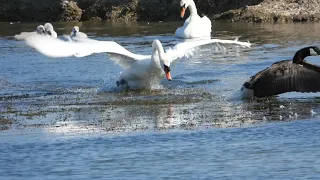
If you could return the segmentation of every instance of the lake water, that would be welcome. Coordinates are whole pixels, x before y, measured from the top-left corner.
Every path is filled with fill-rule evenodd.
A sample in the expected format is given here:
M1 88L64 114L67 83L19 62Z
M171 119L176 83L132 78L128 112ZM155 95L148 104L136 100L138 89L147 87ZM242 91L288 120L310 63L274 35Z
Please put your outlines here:
M133 91L125 92L118 89L115 83L122 69L112 61L103 53L80 58L50 58L40 54L21 41L14 40L13 36L22 32L32 32L38 24L32 23L0 23L0 130L0 169L1 179L318 179L320 172L320 115L319 93L288 93L273 97L249 100L240 100L239 91L244 81L259 71L280 60L292 58L295 52L303 47L311 45L320 45L320 23L270 24L232 23L213 22L213 37L221 39L234 39L238 37L240 41L250 41L253 46L249 49L235 49L229 47L227 52L207 52L191 58L176 61L172 64L171 73L173 81L161 80L161 88L149 91ZM80 30L88 34L90 38L117 42L132 52L150 54L152 40L159 39L165 47L172 46L177 42L173 32L183 22L150 22L128 23L84 22L82 23L53 23L58 35L69 34L74 25L80 26ZM307 57L308 61L319 65L318 57Z

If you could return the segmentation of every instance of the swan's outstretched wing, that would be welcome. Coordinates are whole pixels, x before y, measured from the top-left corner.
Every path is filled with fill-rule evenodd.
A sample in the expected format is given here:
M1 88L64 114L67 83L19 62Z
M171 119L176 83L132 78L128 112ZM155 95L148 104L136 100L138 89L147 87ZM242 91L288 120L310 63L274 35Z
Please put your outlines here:
M73 56L76 52L76 45L73 45L72 42L63 41L63 40L57 38L53 38L49 36L44 36L35 34L24 38L23 40L25 40L26 44L35 49L44 55L51 57L68 57Z
M111 59L117 63L125 68L129 66L136 61L139 60L150 58L150 56L136 54L132 53L117 43L112 41L99 41L91 39L84 39L80 41L72 42L74 41L65 41L57 38L53 38L46 36L37 35L33 35L25 38L27 44L35 49L39 52L47 56L52 57L68 57L72 56L81 57L87 56L96 53L108 53Z
M133 53L129 51L117 43L112 41L100 41L92 39L87 38L77 42L76 43L82 44L86 46L90 44L90 48L87 51L89 56L91 52L92 53L100 53L104 52L108 53L109 58L114 61L118 64L122 66L123 68L127 68L129 67L135 62L139 60L150 59L152 55L142 55ZM84 52L76 52L78 53L74 56L80 57L87 56L86 51L82 51Z
M127 54L115 53L109 52L108 54L109 58L116 62L116 63L120 65L124 68L128 68L129 67L135 62L139 60L150 59L151 57L151 55L144 55L134 54L130 52L132 54Z
M225 47L224 46L228 45L232 45L249 48L252 44L248 42L241 42L237 40L239 39L232 40L212 39L207 39L209 40L203 39L205 40L195 40L187 41L180 43L176 45L172 48L167 49L166 52L167 59L172 62L172 61L177 59L180 58L187 57L191 56L195 54L199 48L205 48L207 45L211 48L218 49L224 51L225 51Z
M26 38L31 36L36 35L37 32L22 32L19 34L17 34L13 37L18 40L22 40L26 39Z

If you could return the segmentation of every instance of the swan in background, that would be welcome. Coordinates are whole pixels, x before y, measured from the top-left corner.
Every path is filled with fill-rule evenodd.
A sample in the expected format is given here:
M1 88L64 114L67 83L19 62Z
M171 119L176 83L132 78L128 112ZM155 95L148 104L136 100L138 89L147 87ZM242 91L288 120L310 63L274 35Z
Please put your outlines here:
M46 34L50 36L50 37L57 38L57 34L54 30L53 25L50 23L46 23L44 26Z
M73 40L85 38L89 38L88 37L85 33L79 31L79 27L78 26L74 26L71 33L70 38Z
M51 23L46 23L44 26L42 25L37 26L37 27L35 32L21 32L21 33L14 36L15 38L15 39L19 40L23 40L27 38L28 37L32 36L36 34L48 36L52 37L57 38L57 33L55 32Z
M211 37L211 23L210 19L206 16L200 17L197 13L197 11L196 6L193 0L181 0L180 3L181 10L181 14L180 17L183 18L186 10L189 7L190 15L185 21L183 26L178 28L175 32L175 35L180 38L188 39L204 37Z
M45 28L43 25L39 25L36 29L36 32L41 35L46 35Z
M36 35L26 38L26 43L30 46L34 48L39 52L47 56L54 57L66 57L71 56L82 57L90 55L94 53L100 53L104 52L108 54L111 60L120 65L124 69L116 83L120 87L126 89L151 89L159 84L160 80L166 77L168 81L172 80L170 72L170 64L177 59L194 55L201 46L216 44L232 44L243 47L250 47L250 42L242 42L235 40L221 40L217 39L193 41L188 41L179 43L172 48L170 48L165 51L160 41L155 39L152 43L152 50L151 55L145 55L135 54L127 50L116 42L110 41L101 41L90 39L85 39L81 41L64 41L60 39Z
M320 55L320 51L318 47L313 46L309 46L301 49L294 54L293 60L284 60L277 62L273 64L269 67L259 72L255 75L250 78L250 80L245 82L241 90L243 98L262 97L277 95L282 93L295 91L298 92L320 92L320 67L309 63L303 60L308 56Z
M21 40L22 40L29 36L31 36L37 34L42 35L46 35L45 29L43 25L39 25L39 27L38 25L35 32L21 32L21 33L14 36L16 38L14 39Z

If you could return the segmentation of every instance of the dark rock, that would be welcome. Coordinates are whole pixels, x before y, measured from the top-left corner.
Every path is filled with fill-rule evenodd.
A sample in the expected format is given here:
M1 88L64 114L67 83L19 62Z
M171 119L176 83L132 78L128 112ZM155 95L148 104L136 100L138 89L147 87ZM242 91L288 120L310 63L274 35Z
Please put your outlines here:
M44 21L42 22L51 21L58 21L59 19L59 13L60 15L62 11L62 7L60 1L61 0L0 0L0 21Z
M125 20L127 21L132 20L136 20L137 17L135 11L137 7L138 1L139 0L78 0L79 7L83 9L84 9L83 17L82 15L83 20L89 20L93 18L96 19L113 20L111 21Z
M174 20L179 20L179 4L180 0L68 0L0 0L0 21L69 21L92 20L130 21L141 20L153 21ZM197 6L198 14L203 14L211 18L219 20L256 22L307 21L319 21L320 17L320 0L244 0L240 1L228 0L194 0Z
M140 0L137 7L138 20L144 20L157 21L177 19L179 18L180 7L179 3L181 2L178 0L161 0L163 1L155 0Z
M76 2L72 1L66 1L62 2L62 11L59 17L59 20L62 21L80 21L82 16L82 11L78 6Z

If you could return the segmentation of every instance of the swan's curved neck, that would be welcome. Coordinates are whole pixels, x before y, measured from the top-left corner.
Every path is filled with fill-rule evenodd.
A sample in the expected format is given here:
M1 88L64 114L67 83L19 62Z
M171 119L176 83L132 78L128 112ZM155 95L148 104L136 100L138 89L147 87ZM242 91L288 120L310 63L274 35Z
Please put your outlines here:
M160 60L163 60L165 55L165 53L162 45L160 41L158 40L154 40L153 44L152 45L152 50L154 55L155 51L158 51L159 56Z
M194 15L197 14L197 9L194 2L195 1L191 1L188 7L190 12L190 15Z

